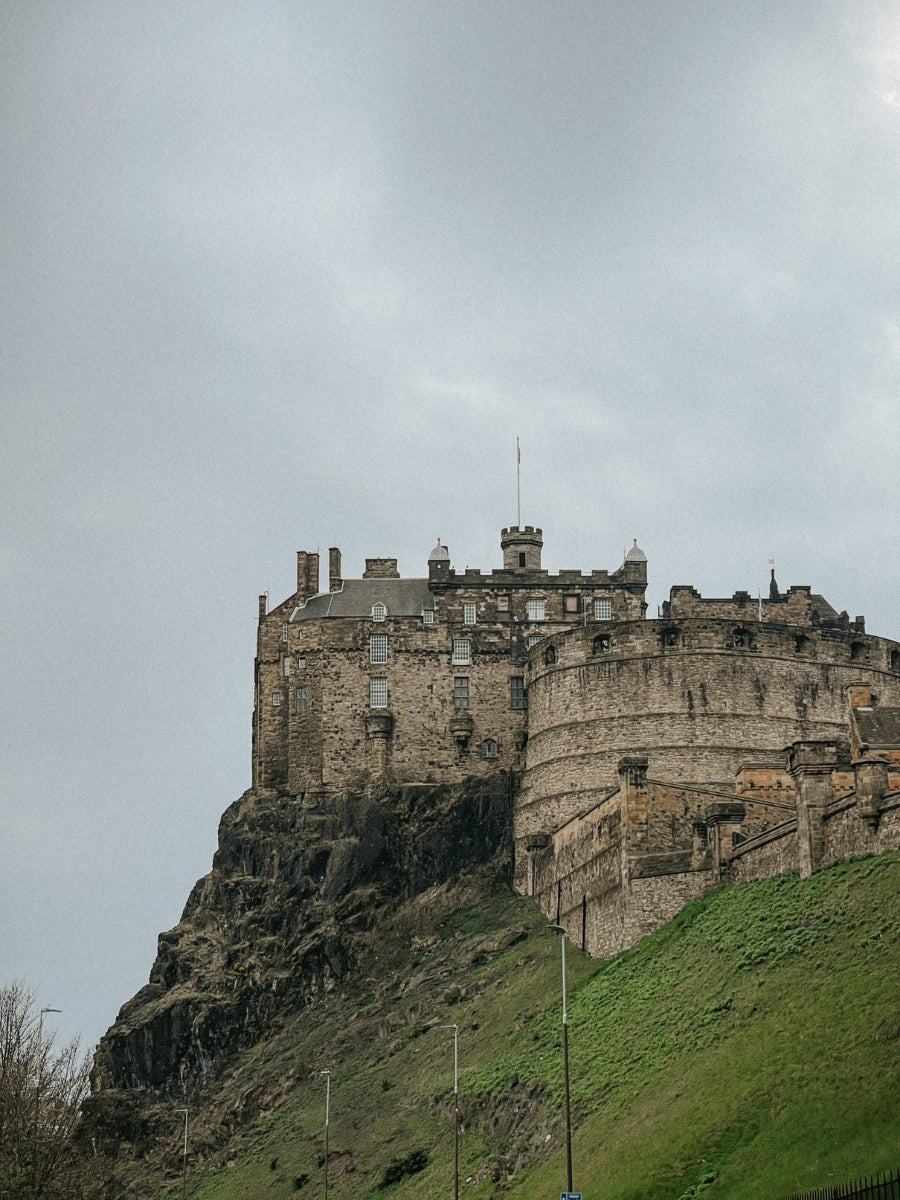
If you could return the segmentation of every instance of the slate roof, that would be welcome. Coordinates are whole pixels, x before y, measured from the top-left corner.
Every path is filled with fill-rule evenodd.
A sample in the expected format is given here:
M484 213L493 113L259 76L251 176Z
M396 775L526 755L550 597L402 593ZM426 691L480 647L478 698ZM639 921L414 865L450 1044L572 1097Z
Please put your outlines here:
M840 615L822 595L818 594L810 594L809 599L810 610L818 610L821 619L837 619Z
M434 609L434 599L426 579L374 578L372 579L344 580L340 591L321 593L308 598L305 604L294 609L290 618L291 622L330 617L370 617L373 605L380 602L386 606L388 618L400 616L420 616L424 609Z
M900 707L885 707L868 710L855 708L854 715L861 742L870 748L900 747Z

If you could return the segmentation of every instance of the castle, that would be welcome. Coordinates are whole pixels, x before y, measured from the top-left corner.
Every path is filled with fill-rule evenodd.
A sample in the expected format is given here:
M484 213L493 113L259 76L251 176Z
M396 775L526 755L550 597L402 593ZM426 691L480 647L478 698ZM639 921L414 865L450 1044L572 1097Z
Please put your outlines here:
M525 524L501 530L502 569L455 571L440 540L427 559L427 577L402 579L395 558L368 558L362 579L343 579L339 549L329 550L328 587L320 589L318 553L297 552L297 591L270 611L261 595L255 676L253 786L288 793L311 811L375 774L389 774L400 782L451 782L505 771L515 788L514 881L588 953L605 957L633 944L711 886L798 868L806 874L835 857L900 847L900 644L866 634L863 618L850 619L804 585L780 592L773 573L768 598L756 600L741 590L729 599L705 599L691 587L673 587L657 618L646 618L647 559L635 542L616 571L542 570L542 530Z

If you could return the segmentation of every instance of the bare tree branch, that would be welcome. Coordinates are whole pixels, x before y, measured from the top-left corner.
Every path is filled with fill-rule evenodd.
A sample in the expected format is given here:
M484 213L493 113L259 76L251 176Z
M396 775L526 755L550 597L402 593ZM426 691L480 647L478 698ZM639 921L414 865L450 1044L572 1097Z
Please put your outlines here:
M34 994L19 980L0 987L0 1200L35 1200L39 1197L69 1198L82 1195L73 1161L73 1136L81 1104L89 1089L89 1058L81 1050L78 1037L57 1051L53 1032L44 1030Z

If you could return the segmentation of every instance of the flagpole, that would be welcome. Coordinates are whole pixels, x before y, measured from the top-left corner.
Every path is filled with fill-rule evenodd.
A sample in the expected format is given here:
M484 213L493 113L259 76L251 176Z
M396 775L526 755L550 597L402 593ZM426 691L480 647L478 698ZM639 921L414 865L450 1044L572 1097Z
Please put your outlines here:
M516 439L517 463L517 527L521 530L521 517L520 494L520 467L521 455L518 435Z

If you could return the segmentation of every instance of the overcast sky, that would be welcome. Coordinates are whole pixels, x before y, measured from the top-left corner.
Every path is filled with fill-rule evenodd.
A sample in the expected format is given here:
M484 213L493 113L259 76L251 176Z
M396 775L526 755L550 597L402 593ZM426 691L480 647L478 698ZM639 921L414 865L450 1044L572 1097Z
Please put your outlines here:
M508 0L308 0L9 0L0 7L0 448L2 612L0 983L24 977L60 1015L52 1027L94 1043L149 974L158 932L176 924L193 881L209 870L220 812L248 786L257 594L279 602L294 590L296 549L342 547L344 577L360 576L366 556L398 556L403 575L425 575L427 553L440 536L458 568L500 566L499 528L516 521L515 436L522 444L522 521L544 527L544 566L615 569L634 536L649 557L651 614L673 584L692 584L708 597L766 589L772 556L780 585L808 584L875 633L899 639L897 489L900 336L900 15L896 3L865 0Z

